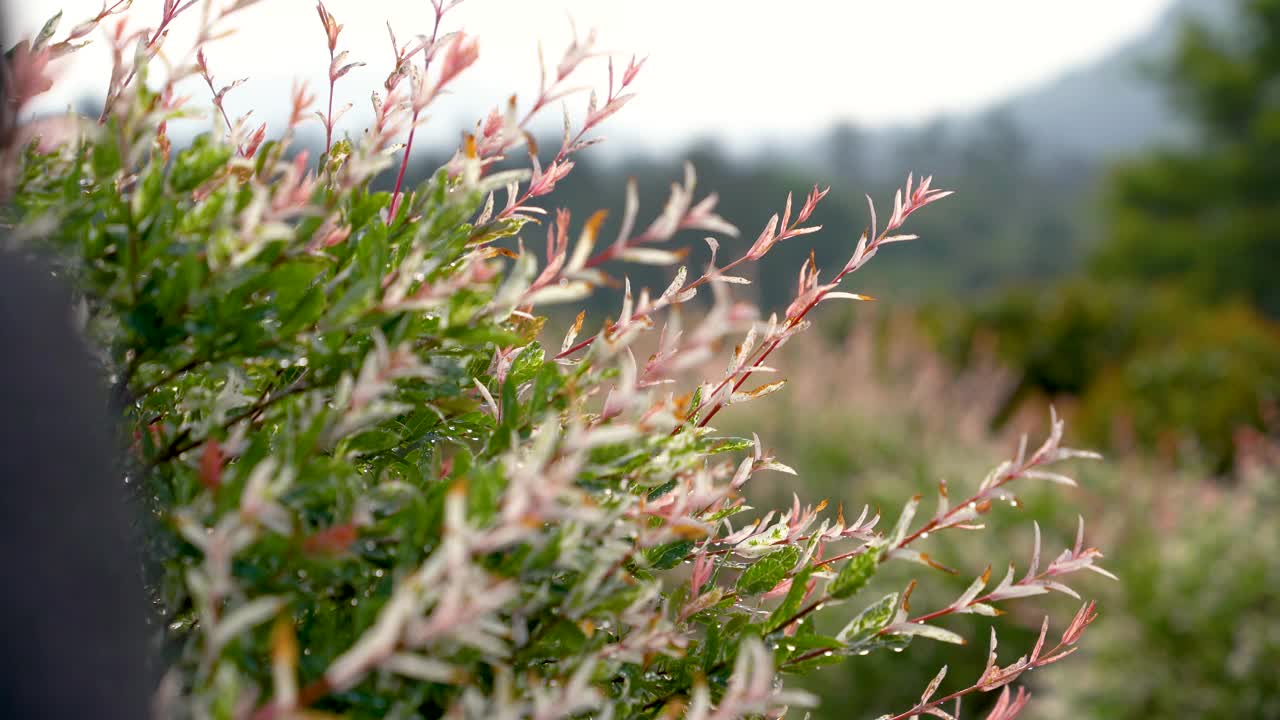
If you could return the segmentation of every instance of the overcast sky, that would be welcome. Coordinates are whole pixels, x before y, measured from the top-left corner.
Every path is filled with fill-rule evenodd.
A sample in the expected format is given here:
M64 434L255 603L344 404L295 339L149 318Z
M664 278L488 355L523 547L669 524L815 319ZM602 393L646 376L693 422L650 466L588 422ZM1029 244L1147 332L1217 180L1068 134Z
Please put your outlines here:
M528 100L537 89L536 46L540 38L553 58L567 41L569 16L582 28L598 27L602 46L626 55L632 52L651 57L638 83L640 95L611 125L610 135L658 148L710 133L738 140L761 135L811 134L841 119L864 125L917 123L938 114L975 109L1095 58L1150 26L1170 0L786 0L467 0L446 18L449 29L464 29L480 38L482 58L454 95L436 107L435 133L454 137L464 123L514 90ZM240 32L208 49L209 61L221 81L247 76L251 80L227 99L232 114L254 109L256 117L278 121L286 111L290 80L301 76L320 87L329 58L311 0L264 0L242 16ZM327 0L330 11L346 26L341 44L371 66L352 73L339 85L339 94L357 105L344 125L355 128L365 117L369 94L391 66L386 21L404 38L430 30L428 0ZM67 63L61 92L45 102L45 107L61 106L104 85L108 71L105 53L86 52ZM70 25L97 11L102 0L18 0L9 4L15 31L30 33L61 6ZM162 0L136 0L131 16L136 25L154 25ZM603 83L604 67L599 64L586 77ZM180 27L170 42L181 50L184 37Z

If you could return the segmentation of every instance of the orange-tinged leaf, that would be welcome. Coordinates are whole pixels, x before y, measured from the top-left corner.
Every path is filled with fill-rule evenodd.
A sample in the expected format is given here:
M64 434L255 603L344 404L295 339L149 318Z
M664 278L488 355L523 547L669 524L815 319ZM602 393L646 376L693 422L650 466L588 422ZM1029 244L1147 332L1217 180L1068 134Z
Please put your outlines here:
M282 615L276 621L273 626L270 638L270 643L273 660L285 664L291 668L296 667L299 653L295 631L292 623L287 616Z
M199 477L202 484L209 490L216 490L221 484L222 471L224 463L224 455L217 441L213 439L208 439L205 444L200 458Z
M343 554L354 544L358 537L358 531L354 523L344 523L316 532L304 540L303 547L304 552L312 555L335 556Z

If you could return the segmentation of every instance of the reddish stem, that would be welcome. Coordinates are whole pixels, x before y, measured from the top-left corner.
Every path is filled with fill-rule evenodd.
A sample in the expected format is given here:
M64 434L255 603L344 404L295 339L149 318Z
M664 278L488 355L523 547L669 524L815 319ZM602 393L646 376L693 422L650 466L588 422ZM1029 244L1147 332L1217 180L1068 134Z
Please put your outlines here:
M568 157L571 152L571 148L580 142L590 130L594 128L596 124L589 119L572 139L565 142L547 167L551 167ZM532 119L547 103L550 96L558 85L559 81L550 88L540 92L540 96L518 125L523 130ZM531 184L515 203L498 214L495 220L500 220L508 217L521 207L532 197L533 186ZM616 99L611 89L605 103L606 105ZM618 88L619 93L626 87Z
M394 221L401 202L401 192L409 161L417 126L420 111L415 109L413 115L404 153L393 191L388 220L388 224ZM429 69L431 60L434 53L439 29L443 15L442 6L437 6L433 26L433 32L430 40L424 47L424 62L423 69L424 77Z
M116 93L107 100L99 120L99 124L105 124L111 104L136 77L137 68L136 64L116 89ZM190 6L189 4L172 13L167 11L162 14L162 21L146 44L147 49L151 50L173 19L183 10Z
M771 343L733 385L729 393L736 392L746 381L755 369L760 366L781 343L785 333L793 329L827 294L823 292L817 296L791 321L781 335ZM720 402L710 410L706 416L699 421L698 427L705 427L711 420L728 403ZM722 381L712 392L710 396L714 397L724 389L732 379L732 376ZM843 272L836 281L843 277Z
M416 110L412 117L411 126L401 164L393 191L387 224L393 223L401 202L401 192L409 161L410 154L415 136L419 115Z
M986 495L992 490L999 488L1020 476L1025 472L1040 463L1032 461L1022 467L1007 472L990 486L978 492L956 505L940 518L936 517L931 519L920 528L906 536L903 540L888 550L892 550L904 547L925 534L934 530L970 504L988 501Z
M768 633L778 632L801 620L805 617L819 609L830 598L824 597L813 602L792 616L775 627L769 630Z
M325 154L327 158L332 146L333 116L333 108L336 80L331 74L330 76L326 126L326 143ZM331 50L331 64L334 55Z
M812 567L817 568L836 562L863 554L869 551L868 547L864 545L855 550L828 558L814 563Z
M781 343L787 332L793 328L832 291L828 289L820 292L789 322L787 327L775 340L762 350L760 355L733 385L730 393L735 392L746 382L756 368L758 368ZM876 248L883 239L888 236L891 229L887 228L866 246L862 262L843 268L831 283L833 287L839 284L846 276L859 268ZM721 401L698 423L699 428L704 426L728 403ZM729 377L720 383L711 393L711 397L715 397L733 378Z
M638 236L615 243L594 257L590 259L584 264L584 268L590 269L603 264L613 259L627 248L642 244L649 240L647 231Z
M562 359L579 351L589 346L595 342L597 336L590 336L558 354L553 358L557 360ZM691 290L702 286L714 279L714 275L705 275L686 286L682 290ZM747 260L745 255L720 268L716 274L722 274ZM652 313L655 309L651 308L634 314L625 322L629 323L637 321ZM610 333L624 324L620 321L609 327Z

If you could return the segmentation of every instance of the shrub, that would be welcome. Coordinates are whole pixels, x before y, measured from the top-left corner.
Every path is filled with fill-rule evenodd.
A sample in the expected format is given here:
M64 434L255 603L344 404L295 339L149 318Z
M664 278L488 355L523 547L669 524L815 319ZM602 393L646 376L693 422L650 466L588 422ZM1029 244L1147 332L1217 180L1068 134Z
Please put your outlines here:
M1273 458L1261 472L1226 488L1185 473L1161 477L1158 488L1147 485L1135 489L1131 476L1112 478L1109 494L1126 496L1128 503L1112 505L1116 516L1105 523L1116 530L1107 539L1128 548L1119 568L1127 582L1111 587L1105 601L1113 609L1098 626L1086 657L1054 680L1050 700L1036 707L1049 718L1106 717L1121 720L1175 716L1280 718L1280 679L1274 671L1280 661L1280 611L1275 590L1280 584L1280 565L1274 560L1280 549L1280 519L1277 492L1280 465ZM1139 671L1134 670L1134 658L1159 658L1142 664Z
M1083 487L1071 494L1089 508L1095 542L1124 549L1107 564L1125 581L1100 586L1098 600L1106 608L1079 659L1047 679L1048 688L1038 695L1035 712L1045 718L1118 718L1187 717L1278 718L1280 614L1277 610L1279 514L1280 447L1257 433L1241 433L1236 470L1230 483L1186 463L1176 470L1136 454L1083 469ZM783 362L798 358L823 358L818 372L795 378L788 391L747 407L733 422L766 434L784 456L793 457L803 482L800 493L881 504L941 477L965 477L1016 436L986 433L988 416L1003 394L987 371L958 374L898 325L882 340L863 323L857 334L840 347L815 342L816 332L788 346ZM962 677L981 671L977 659L960 647L921 644L891 663L852 663L828 667L801 682L823 699L814 716L818 720L870 716L875 708L904 705L941 663ZM1078 500L1047 489L1031 489L1019 495L1020 509L991 515L973 545L938 547L937 561L947 565L975 555L995 555L1025 542L1030 519L1037 520L1048 544L1075 530L1063 519L1064 503ZM1041 618L1020 608L999 619L1002 642L1032 643ZM919 588L912 601L934 606L964 589L964 577L950 577ZM763 477L750 487L750 502L773 503L798 489ZM984 635L986 617L949 626L971 637ZM898 579L887 566L867 586L873 591ZM822 378L836 376L844 380L838 389L829 388Z
M574 40L523 113L514 101L479 122L447 164L410 190L404 172L424 111L478 56L472 37L439 31L454 1L435 0L435 28L403 46L392 36L395 64L373 103L373 125L354 139L337 137L334 112L321 112L327 143L315 164L294 140L314 98L304 87L293 92L292 121L277 138L228 115L206 51L255 0L203 4L194 49L162 75L155 62L169 30L196 3L166 0L157 27L108 33L116 59L100 119L68 118L60 143L47 132L8 156L19 236L62 254L62 270L84 293L84 330L99 349L131 434L127 475L151 518L154 603L171 667L158 702L169 716L283 718L325 712L354 717L776 717L809 696L783 687L779 676L926 638L961 643L962 637L934 622L957 614L995 615L1008 600L1062 589L1062 576L1094 565L1101 553L1078 542L1041 568L1038 545L1027 573L988 588L988 571L949 604L911 612L910 589L868 601L858 592L885 562L936 563L916 547L924 537L969 528L1020 480L1071 482L1046 466L1087 453L1062 448L1060 421L1039 449L1022 448L958 503L942 487L937 512L917 523L917 496L886 533L867 509L855 518L800 503L747 520L740 490L756 473L789 471L756 439L721 436L710 423L726 408L772 393L782 382L747 385L820 303L864 299L837 286L887 244L913 238L900 232L909 215L948 194L908 179L882 229L874 218L842 269L824 284L812 259L801 268L797 294L785 313L765 320L730 294L735 269L816 228L806 224L826 190L786 207L736 259L696 274L681 266L663 293L627 292L618 318L583 338L581 315L559 344L545 345L543 307L579 300L610 279L601 267L610 261L675 264L682 255L662 247L683 229L735 236L709 196L697 200L691 169L653 222L637 233L638 199L630 193L616 243L596 250L604 216L592 215L570 241L571 217L540 207L603 121L626 103L642 61L615 72L547 162L526 130L531 119L569 94L593 48L594 35ZM1048 646L1043 632L1031 653L1002 668L993 652L979 680L938 698L936 682L900 718L931 712L967 693L1003 689L994 717L1011 718L1027 701L1011 682L1074 651L1095 610L1090 602ZM19 88L42 89L45 65L128 5L122 0L55 43L56 22L8 56ZM168 138L167 123L192 116L174 87L189 77L203 78L213 96L215 127L179 150ZM317 6L331 61L327 108L350 67L334 16ZM727 370L677 387L736 336ZM703 292L714 299L699 322L684 330L676 309ZM544 265L517 239L532 223L546 226ZM631 346L667 314L654 354L637 363ZM848 622L834 637L818 634L813 618L837 612ZM400 160L394 192L374 192L369 183ZM494 167L523 147L529 168ZM856 599L860 613L834 610Z
M1220 473L1229 469L1237 454L1236 439L1242 429L1277 432L1274 409L1280 398L1280 328L1243 305L1187 314L1180 331L1136 349L1131 356L1118 359L1081 400L1079 424L1100 440L1117 436L1142 447L1161 449L1176 460L1201 461Z
M1270 432L1276 429L1268 414L1280 399L1280 327L1243 304L1207 305L1175 290L1078 281L1059 286L1051 292L1011 292L970 312L935 308L924 313L943 351L961 365L967 363L973 338L989 336L999 357L1019 378L995 421L1002 422L1031 400L1070 398L1078 401L1077 427L1088 442L1124 450L1132 446L1207 465L1222 473L1230 469L1235 457L1234 437L1241 427Z
M1168 52L1155 68L1164 90L1186 122L1191 142L1150 149L1116 165L1104 185L1105 232L1090 258L1091 273L1106 282L1172 285L1205 302L1243 301L1274 321L1280 318L1280 289L1273 279L1280 270L1280 213L1277 206L1280 173L1271 159L1280 143L1280 113L1267 99L1280 76L1280 3L1275 0L1225 0L1213 4L1218 23L1207 17L1185 22Z
M753 430L770 439L781 455L794 460L800 485L780 477L764 477L748 486L748 502L765 508L790 499L793 493L828 498L833 502L866 502L875 507L894 507L904 493L929 491L942 478L956 480L981 474L989 458L1017 445L1019 438L1007 427L997 436L990 431L991 420L1013 379L996 365L974 366L960 374L931 348L929 341L912 333L908 317L882 326L859 317L852 334L835 346L820 333L811 333L788 346L780 363L803 361L813 372L793 377L787 391L746 407L732 418L729 430ZM949 666L948 677L967 678L982 672L984 659L963 645L917 644L891 662L831 665L800 681L822 699L814 720L874 716L878 708L908 706L941 665ZM1065 495L1057 488L1031 486L1018 493L1017 504L983 518L984 531L964 541L930 540L929 556L940 565L965 568L973 557L995 557L1033 542L1038 531L1047 545L1073 542L1077 519L1065 511L1068 504L1083 500L1103 510L1110 505L1096 502L1098 472L1089 472L1088 488ZM966 637L985 637L998 625L1002 642L1016 647L1034 644L1043 617L1027 606L1013 606L1008 614L995 618L973 615L952 620L949 628ZM945 605L966 589L970 577L945 573L917 589L911 602L931 606ZM913 566L883 567L868 585L867 591L889 590L911 579ZM965 700L970 714L989 710L994 697ZM1057 602L1065 611L1072 600L1064 596ZM825 380L830 377L842 378L837 388ZM948 679L941 691L960 687ZM1125 563L1127 553L1109 563ZM1090 644L1109 641L1094 636Z

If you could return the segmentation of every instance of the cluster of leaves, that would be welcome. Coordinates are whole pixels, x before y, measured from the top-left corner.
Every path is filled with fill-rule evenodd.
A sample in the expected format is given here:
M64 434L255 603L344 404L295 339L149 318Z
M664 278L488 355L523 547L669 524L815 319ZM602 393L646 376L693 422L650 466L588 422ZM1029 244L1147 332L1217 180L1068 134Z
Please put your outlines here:
M313 100L305 86L295 89L290 125L276 138L226 114L211 68L214 43L255 0L224 3L166 0L158 26L129 30L124 0L52 44L57 22L9 55L15 76L41 79L48 62L106 20L115 61L101 118L70 118L9 156L17 237L59 251L62 271L84 292L82 321L118 391L131 436L126 482L137 487L154 521L155 598L172 664L157 703L166 716L259 719L315 716L500 718L777 716L811 698L783 687L780 676L925 638L963 642L934 621L957 614L996 615L1009 600L1066 589L1061 576L1094 566L1100 553L1079 541L1041 569L1038 544L1029 571L988 588L989 570L945 607L912 615L908 590L867 603L835 637L816 633L818 611L854 600L882 564L897 561L940 567L915 545L927 535L971 529L1019 479L1070 483L1048 466L1084 454L1061 447L1061 422L1034 452L1023 446L959 503L941 485L935 514L918 524L916 496L886 534L868 509L853 520L801 503L742 522L742 487L758 472L790 472L756 439L720 436L710 423L723 409L778 391L782 382L743 387L826 300L865 300L838 287L886 245L914 238L900 231L910 215L947 194L909 178L882 228L874 217L833 279L824 283L812 258L800 268L797 292L784 313L766 318L731 295L736 269L819 227L807 224L826 191L815 188L796 209L791 199L737 258L717 266L718 239L708 238L712 258L700 275L680 266L661 294L627 290L618 317L583 339L581 315L557 348L545 348L543 306L580 300L611 279L602 268L612 260L675 266L683 254L660 247L685 229L736 237L737 230L715 213L715 195L697 199L692 169L646 229L636 231L640 199L630 191L616 242L596 252L603 215L590 217L571 242L571 216L540 207L603 121L624 106L643 63L632 60L588 106L547 163L526 130L537 113L567 97L594 49L594 35L574 39L522 115L514 99L479 122L450 161L417 188L402 187L414 133L430 104L478 57L474 39L440 30L453 1L434 0L434 30L402 46L392 32L395 61L372 105L373 124L356 139L336 139L333 100L349 68L336 18L318 6L330 54L327 148L315 164L291 143ZM1012 718L1027 702L1009 683L1072 652L1094 612L1086 603L1051 649L1043 632L1031 653L1002 668L993 651L981 678L962 690L935 698L941 674L913 707L893 717L956 715L941 706L968 693L1004 689L993 718ZM201 80L213 94L214 128L175 151L167 124L193 116L177 86ZM160 52L172 24L198 17L196 42L185 57ZM707 311L687 330L676 310L700 293L713 295ZM546 226L543 266L518 237L532 223ZM726 368L690 381L730 338L738 338ZM648 361L639 364L631 348L666 316ZM394 191L375 192L370 183L401 158ZM517 149L527 151L528 169L496 170Z

